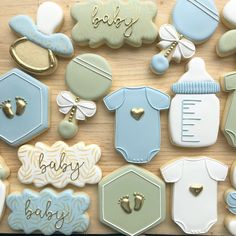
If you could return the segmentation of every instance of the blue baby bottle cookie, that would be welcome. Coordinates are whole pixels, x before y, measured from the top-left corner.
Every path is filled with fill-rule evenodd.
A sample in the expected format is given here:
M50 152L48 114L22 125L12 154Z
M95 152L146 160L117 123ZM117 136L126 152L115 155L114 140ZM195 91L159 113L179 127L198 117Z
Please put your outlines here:
M170 104L170 97L166 94L158 90L148 87L132 87L130 88L123 88L116 91L105 97L104 102L109 111L115 111L116 113L115 147L117 151L121 153L127 162L134 163L148 163L160 150L161 137L160 136L160 111L163 110L168 109Z

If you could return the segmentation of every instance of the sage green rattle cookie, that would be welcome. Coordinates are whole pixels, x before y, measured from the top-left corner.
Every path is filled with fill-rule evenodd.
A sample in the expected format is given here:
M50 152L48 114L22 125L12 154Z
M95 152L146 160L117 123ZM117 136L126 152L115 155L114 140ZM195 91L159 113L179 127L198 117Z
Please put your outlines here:
M84 120L88 117L92 117L96 112L96 105L93 101L97 100L106 94L111 86L112 82L112 73L111 68L106 60L102 57L95 54L84 54L73 59L68 65L66 71L66 83L70 91L63 91L58 95L57 99L57 103L59 107L60 112L66 115L65 119L61 122L59 126L58 131L61 136L66 139L70 139L76 135L78 131L77 120Z

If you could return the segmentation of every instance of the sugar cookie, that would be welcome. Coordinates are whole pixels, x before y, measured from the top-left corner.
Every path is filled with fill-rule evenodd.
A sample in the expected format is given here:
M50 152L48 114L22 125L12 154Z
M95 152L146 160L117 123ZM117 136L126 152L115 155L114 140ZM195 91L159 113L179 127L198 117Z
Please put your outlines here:
M231 183L234 189L236 189L236 161L234 161L231 167L230 172L230 177Z
M26 189L21 193L16 192L11 194L7 197L7 206L10 208L11 212L8 218L8 225L14 230L23 230L25 234L30 234L35 231L39 230L43 235L50 235L56 232L60 232L66 235L70 235L74 232L85 232L89 225L89 217L86 212L90 203L89 197L83 193L75 193L71 190L66 190L60 193L57 193L52 190L47 188L38 193L28 189Z
M19 146L29 141L35 137L39 135L45 131L49 128L49 91L48 87L34 78L27 74L17 69L13 69L0 77L0 125L0 139L13 146Z
M172 91L176 94L172 100L169 113L169 127L172 144L183 147L204 147L212 145L216 142L218 134L220 118L220 103L215 94L220 91L220 85L207 73L204 60L200 58L193 58L188 64L187 71L179 80L179 81L172 86ZM210 107L212 112L208 112ZM207 129L207 135L205 134Z
M236 0L229 0L225 6L224 7L221 15L222 17L221 16L222 21L226 27L227 27L231 29L236 29L236 16L235 12L236 6Z
M234 189L230 189L226 191L224 195L225 201L227 205L227 208L232 214L236 215L236 191Z
M110 66L106 60L102 57L95 54L84 54L73 59L68 65L66 71L66 83L68 87L71 92L67 91L63 91L58 95L57 99L57 103L59 107L60 112L66 115L65 119L60 123L58 130L60 135L64 138L68 139L74 137L78 131L77 120L84 120L88 117L94 116L96 112L96 104L92 100L96 100L105 95L111 86L112 82L112 72Z
M146 170L132 165L128 165L117 170L105 177L99 184L99 198L100 218L101 222L123 234L131 236L136 235L140 235L144 232L160 224L165 219L166 211L166 196L165 183L158 177Z
M15 62L23 69L30 73L40 75L47 75L53 73L56 69L58 64L55 55L63 57L71 57L74 51L73 46L69 38L64 34L58 33L54 33L59 30L61 25L63 21L64 15L62 8L57 4L53 2L46 1L39 6L37 14L37 26L30 17L23 15L19 15L12 18L9 23L10 28L18 35L22 36L22 38L18 39L11 45L10 49L10 53Z
M101 169L96 164L99 160L101 156L101 150L99 146L95 145L90 145L86 146L83 142L78 143L70 147L65 143L60 141L54 144L50 147L43 143L36 143L36 146L26 145L22 146L18 151L18 157L22 164L18 172L18 178L22 183L27 184L33 183L37 187L42 187L48 184L52 184L54 187L63 188L68 184L72 184L78 187L83 187L87 184L96 184L101 180L102 176Z
M180 64L182 59L186 60L192 57L195 53L195 44L199 44L204 42L208 40L212 35L215 31L218 25L219 21L219 15L216 7L213 0L178 0L172 12L171 23L173 24L171 25L166 24L161 26L160 31L160 43L157 45L162 51L158 54L154 56L151 61L151 68L154 73L159 74L164 74L169 67L170 61L173 60Z
M116 115L115 146L116 150L122 154L126 161L133 163L148 163L160 150L160 111L169 108L170 100L168 95L158 90L147 87L132 87L130 88L122 88L112 93L104 98L104 102L109 111L115 111Z
M224 181L227 175L228 167L222 163L210 158L206 157L189 158L185 157L171 162L161 168L161 172L163 177L167 183L173 183L173 191L172 218L179 227L187 234L200 234L207 233L210 229L217 221L217 181Z
M229 215L225 217L224 222L225 227L231 235L236 236L236 216Z
M88 45L92 48L95 48L105 44L112 48L120 48L125 43L135 47L140 47L144 43L149 44L154 42L158 34L157 28L154 22L157 12L157 5L150 1L130 0L126 1L122 0L110 0L106 1L96 0L88 0L90 1L80 2L71 7L71 16L77 23L72 31L72 37L78 44L83 46Z

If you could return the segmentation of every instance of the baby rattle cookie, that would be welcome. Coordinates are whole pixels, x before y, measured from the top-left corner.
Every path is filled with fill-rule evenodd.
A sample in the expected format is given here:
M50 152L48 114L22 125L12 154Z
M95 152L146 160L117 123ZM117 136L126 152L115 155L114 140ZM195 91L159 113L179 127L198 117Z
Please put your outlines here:
M75 193L71 190L66 190L60 193L55 192L51 189L47 188L38 193L32 190L26 189L21 193L18 192L12 193L7 197L7 206L10 208L11 212L8 218L8 225L14 230L23 230L24 233L29 234L37 230L46 235L50 235L56 232L59 232L66 235L70 235L74 232L84 232L88 229L89 223L89 217L86 211L89 208L90 200L89 196L83 193Z
M59 133L63 138L68 139L74 137L78 131L77 120L86 120L87 117L91 117L95 115L96 111L96 105L93 101L98 99L107 93L112 83L112 73L111 68L107 61L102 57L95 54L84 54L73 59L68 65L66 71L66 83L70 91L63 91L58 95L57 99L57 103L59 107L60 112L66 115L65 119L61 122L58 129Z
M71 8L71 16L77 23L72 31L72 37L79 45L84 46L88 45L92 48L95 48L105 44L112 48L120 48L125 43L126 43L134 47L140 47L144 43L149 44L154 42L158 34L157 28L154 22L157 12L157 5L150 1L130 0L126 1L122 0L110 0L106 1L96 0L89 0L78 3Z
M148 163L160 150L161 137L160 136L160 111L168 109L170 102L170 97L166 94L158 90L148 87L131 87L129 88L122 88L112 93L104 98L104 102L109 111L116 111L115 146L116 150L122 154L126 161L133 163Z
M178 160L172 161L161 168L161 172L163 177L167 183L173 183L172 218L177 225L187 234L195 234L195 235L207 233L210 229L217 221L217 182L225 180L228 171L228 167L219 161L206 157L200 157L192 158L185 157Z
M28 72L32 74L41 75L48 75L53 73L57 68L57 59L55 55L63 57L71 57L74 52L73 46L70 39L64 34L60 33L56 33L60 28L63 22L64 14L62 8L57 4L53 2L46 1L39 6L37 14L37 26L30 17L23 15L19 15L12 18L9 23L10 28L18 35L22 36L22 38L18 39L11 45L10 49L10 53L15 62L23 69Z
M236 29L236 16L235 12L236 6L236 0L229 0L227 4L225 5L221 14L221 18L224 25L229 28L232 29Z
M158 54L154 56L151 61L151 68L154 73L159 74L164 74L170 66L170 61L174 60L178 63L180 63L182 59L186 60L192 57L195 53L195 44L199 44L204 42L208 40L212 35L215 31L218 25L219 21L219 15L216 7L213 0L178 0L172 12L171 21L172 25L165 24L160 27L160 43L157 45L162 51Z
M35 146L25 145L19 148L18 153L18 157L22 164L18 172L18 178L22 183L27 184L33 183L37 187L42 187L48 184L52 184L55 188L64 188L67 184L72 184L78 187L83 187L87 184L96 184L102 179L102 171L96 164L99 160L101 156L101 150L99 146L93 144L87 146L82 142L76 144L70 147L65 143L60 141L50 146L43 143L36 143Z
M47 86L41 82L37 80L31 76L17 69L12 69L12 70L1 76L0 77L0 138L7 143L12 146L19 146L29 141L35 137L46 131L49 127L49 90Z
M212 145L216 142L218 135L220 119L220 104L219 100L215 94L220 92L220 85L207 73L204 60L200 58L194 58L187 64L187 71L179 80L179 81L172 86L172 91L176 94L172 100L169 113L169 127L172 144L183 147L204 147ZM211 112L208 111L210 107ZM207 129L207 135L205 134Z

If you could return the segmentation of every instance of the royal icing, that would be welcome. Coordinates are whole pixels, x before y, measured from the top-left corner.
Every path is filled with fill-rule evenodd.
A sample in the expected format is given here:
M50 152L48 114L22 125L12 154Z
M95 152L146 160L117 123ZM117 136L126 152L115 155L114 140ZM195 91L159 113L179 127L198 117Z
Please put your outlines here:
M30 234L35 231L39 230L43 235L49 235L58 232L66 235L70 235L74 232L85 232L89 225L89 217L86 212L90 203L89 197L83 193L75 193L71 190L66 190L60 193L57 193L50 189L45 189L38 193L28 189L26 189L21 193L16 192L11 194L7 197L7 206L10 208L11 212L8 218L8 225L14 230L23 230L25 234Z
M212 159L205 157L194 158L183 158L172 162L162 167L161 172L163 177L167 183L173 183L172 218L179 227L187 234L200 234L207 233L210 229L217 221L217 181L224 181L227 175L228 167L222 163Z
M29 141L35 137L39 135L45 131L49 128L49 91L48 87L34 78L27 74L17 69L13 69L0 77L0 125L0 139L13 146L18 146Z
M187 71L179 80L179 81L172 86L172 91L176 94L172 100L169 113L169 127L172 144L183 147L204 147L212 145L216 142L218 134L220 118L220 103L215 94L220 91L220 85L207 73L204 60L200 58L193 58L188 64ZM212 112L208 112L210 106Z
M236 216L228 215L227 215L224 220L224 224L226 228L231 235L236 236Z
M63 91L58 95L57 99L57 103L59 107L60 112L66 115L65 119L60 123L58 130L60 135L64 138L68 139L74 137L78 131L77 120L85 120L86 118L94 116L96 112L96 104L92 100L97 100L102 96L106 94L112 83L112 72L110 67L107 61L103 57L93 54L84 54L73 59L68 65L66 71L66 83L68 87L71 92L67 91Z
M160 111L169 108L170 99L168 95L152 88L146 87L132 87L130 88L122 88L112 93L104 98L104 102L109 111L116 111L115 146L116 150L122 154L126 161L133 163L145 163L150 161L160 150L160 143L161 139L160 134Z
M43 143L38 143L34 146L28 145L22 146L18 151L18 157L22 164L18 172L18 178L22 183L27 184L33 183L37 187L42 187L48 184L52 184L54 187L63 188L68 184L72 184L78 187L83 187L87 184L96 184L101 180L102 176L101 169L96 164L99 160L101 156L101 151L98 145L91 145L85 146L85 144L81 142L70 147L63 142L59 141L51 146L48 146Z
M226 26L231 29L235 29L236 27L236 17L235 13L236 5L236 0L229 0L225 6L224 6L221 16L222 14L222 20L225 25Z
M88 45L93 48L99 47L103 44L107 44L110 48L120 48L125 43L135 47L140 47L144 43L153 43L158 35L157 28L154 22L157 12L157 6L152 2L148 1L130 0L126 1L120 0L111 0L107 1L95 0L90 0L88 1L78 3L71 8L71 15L74 20L78 22L72 30L72 37L78 44L83 46Z
M217 44L216 49L218 56L222 57L226 57L232 55L236 53L236 42L235 44L236 36L236 30L232 30L228 31L222 35Z
M11 45L10 49L10 53L12 57L19 66L30 73L34 74L43 75L52 73L56 70L57 66L57 60L54 54L64 57L71 57L74 51L73 46L70 39L64 34L60 33L54 33L59 29L62 24L64 16L63 12L60 6L53 2L44 2L39 6L37 16L37 26L30 17L23 15L19 15L12 18L9 23L10 28L18 35L22 36L22 38L18 39ZM34 58L37 53L37 60Z
M117 170L105 177L99 184L99 198L100 218L101 222L107 225L113 229L123 234L131 236L134 235L140 235L144 232L160 224L165 219L166 211L166 198L165 183L160 178L145 170L132 165L128 165Z
M233 214L236 215L236 191L234 189L230 189L226 191L225 194L225 201L227 205L227 209Z

